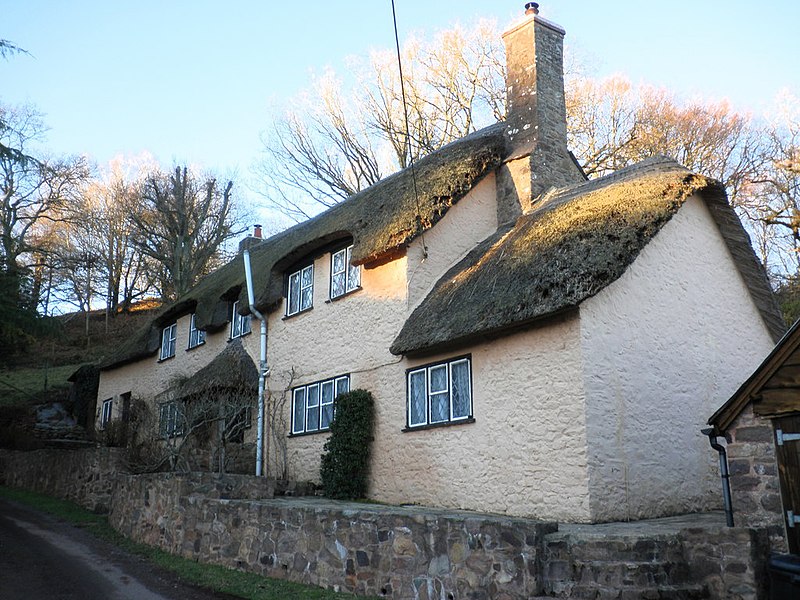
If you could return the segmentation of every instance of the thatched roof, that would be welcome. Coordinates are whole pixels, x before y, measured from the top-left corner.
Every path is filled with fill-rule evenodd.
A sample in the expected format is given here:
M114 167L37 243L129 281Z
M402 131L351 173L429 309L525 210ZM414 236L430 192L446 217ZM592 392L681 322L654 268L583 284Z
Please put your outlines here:
M297 225L266 240L250 249L257 308L268 312L279 303L283 295L283 275L287 267L336 241L353 240L353 261L357 264L377 263L401 251L421 233L429 229L482 178L500 164L508 154L502 121L454 142L416 162L413 170L407 169L390 176L312 219ZM195 311L197 327L211 332L222 327L229 321L229 301L239 299L242 312L248 311L242 257L239 256L202 280L180 300L162 310L149 326L125 342L117 352L100 366L104 370L154 355L160 346L160 329L181 315Z
M785 329L764 271L751 249L748 237L727 201L723 186L718 182L690 172L670 159L656 158L622 170L610 176L553 191L545 196L513 225L499 231L477 247L444 275L431 292L412 313L390 349L395 355L429 352L471 341L477 337L500 333L576 307L620 277L651 239L676 212L690 195L699 194L705 200L768 327L776 340Z
M224 350L219 354L207 365L194 374L175 390L175 397L184 397L196 395L208 390L234 389L240 391L256 391L258 387L258 371L253 360L244 348L240 337L230 341Z

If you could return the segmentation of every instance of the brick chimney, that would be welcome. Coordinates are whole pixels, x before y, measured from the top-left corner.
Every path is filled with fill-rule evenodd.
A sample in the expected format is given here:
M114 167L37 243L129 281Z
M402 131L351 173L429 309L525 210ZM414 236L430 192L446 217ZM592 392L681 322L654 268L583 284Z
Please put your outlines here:
M507 72L506 78L507 98L506 135L509 141L511 151L505 167L498 178L498 190L506 200L498 209L499 222L509 222L530 208L535 199L549 189L586 179L567 148L566 114L563 71L563 39L566 31L538 15L538 3L530 2L525 5L526 14L502 35L506 48Z
M242 253L245 248L250 248L263 242L262 226L259 224L255 224L254 229L252 235L248 234L247 236L240 240L239 245L238 252Z

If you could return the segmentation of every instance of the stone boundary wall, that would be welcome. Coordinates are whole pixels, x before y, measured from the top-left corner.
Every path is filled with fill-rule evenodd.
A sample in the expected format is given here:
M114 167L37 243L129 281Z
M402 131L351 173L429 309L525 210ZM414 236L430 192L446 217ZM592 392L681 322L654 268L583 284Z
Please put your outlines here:
M253 501L212 499L200 494L182 495L180 478L153 476L120 476L110 515L111 525L128 537L189 558L291 580L355 593L398 598L488 598L525 599L542 592L541 557L544 535L557 530L557 524L477 514L419 508L403 509L403 514L389 506L367 505L354 511L352 503L306 501L302 499Z
M171 474L132 475L121 471L122 457L119 449L99 448L67 451L0 452L0 483L66 498L96 512L108 510L111 525L130 538L199 561L349 592L402 599L429 600L481 599L522 600L556 590L556 585L605 587L619 574L619 585L629 585L631 568L653 573L660 543L668 545L670 559L663 564L664 583L695 585L711 598L767 598L765 562L770 547L768 529L690 526L666 538L657 534L634 539L612 534L601 536L589 555L577 545L565 553L553 552L559 543L556 523L419 507L399 507L338 502L316 498L272 499L273 483L250 476L217 476L208 473L183 476ZM635 597L614 585L612 597ZM659 592L648 574L647 594ZM559 567L574 574L559 578ZM685 573L685 579L673 581L677 572Z
M118 472L122 469L123 449L101 447L70 450L59 450L45 449L26 452L18 451L0 450L0 483L10 486L38 492L69 500L93 512L104 513L109 510Z

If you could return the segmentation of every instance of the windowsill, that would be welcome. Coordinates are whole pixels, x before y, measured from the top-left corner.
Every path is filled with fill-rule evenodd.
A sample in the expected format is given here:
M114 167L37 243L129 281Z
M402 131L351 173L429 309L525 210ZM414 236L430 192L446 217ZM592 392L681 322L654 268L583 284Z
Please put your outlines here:
M352 290L346 292L338 296L329 298L330 299L325 300L325 303L330 303L338 301L346 297L356 293L363 289L360 285L358 287Z
M434 429L444 427L448 427L466 424L475 423L475 419L473 416L468 418L452 421L408 427L401 429L401 432L406 433L423 430Z
M172 355L164 358L161 358L156 362L159 363L159 364L175 358L175 354Z
M235 337L229 337L227 341L229 343L237 339L239 339L248 336L252 334L252 330L242 334L241 334Z
M315 435L322 434L326 434L330 433L330 428L323 429L312 431L303 432L295 433L289 433L287 437L291 438L298 437L302 437Z
M205 345L205 342L189 347L186 350L186 352L192 351Z
M294 318L309 312L313 309L313 305L310 307L302 310L298 312L291 315L286 315L281 319L284 320L292 319Z

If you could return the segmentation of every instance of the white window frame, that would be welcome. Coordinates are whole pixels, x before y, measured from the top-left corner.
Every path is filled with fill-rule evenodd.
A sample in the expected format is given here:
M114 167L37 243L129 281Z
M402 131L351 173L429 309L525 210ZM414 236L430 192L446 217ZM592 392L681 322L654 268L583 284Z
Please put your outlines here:
M314 275L313 262L290 274L288 278L288 282L286 304L286 316L291 316L313 308L313 289ZM306 272L310 272L309 279L310 283L303 286L303 276ZM292 306L292 298L295 293L296 289L297 306ZM304 292L309 290L307 304L303 302Z
M406 425L407 429L411 429L469 421L473 419L473 404L471 362L471 356L463 356L444 361L419 366L407 370L406 380L407 388L407 421ZM466 413L454 416L453 389L453 369L455 365L467 365L467 377L468 409ZM422 380L424 386L425 418L416 422L412 421L417 411L413 410L412 401L413 401L412 392L415 386L419 384L419 375L423 375ZM447 394L447 406L448 412L444 419L433 414L433 409L435 397ZM443 368L446 369L446 379L444 387L432 391L433 373Z
M193 313L190 318L189 337L188 350L199 346L205 343L206 335L205 331L197 329L196 325L195 314Z
M251 320L250 315L242 315L238 313L238 309L239 301L235 301L232 306L231 319L230 339L241 337L251 332Z
M335 412L335 400L339 395L350 391L350 374L338 376L296 387L292 391L292 422L291 431L293 435L322 432L329 431ZM315 421L316 427L309 427L309 421ZM325 392L330 389L330 393Z
M183 402L175 400L162 403L159 406L159 433L160 437L166 439L181 436L184 432L184 421Z
M175 356L176 352L177 328L177 322L176 322L162 329L162 336L160 356L159 360L165 360Z
M360 266L352 265L352 256L353 244L347 247L331 253L331 273L329 289L329 294L331 299L339 298L352 292L360 288ZM335 294L334 287L334 281L337 276L344 278L344 285L341 292ZM337 256L342 256L342 268L335 271L336 260Z
M100 429L103 431L110 422L112 417L113 403L113 398L109 398L103 401L101 409L100 424Z

